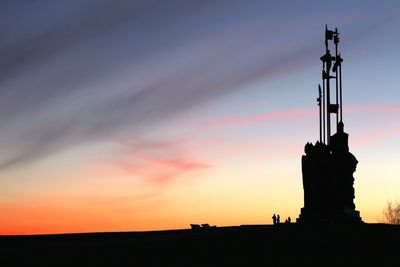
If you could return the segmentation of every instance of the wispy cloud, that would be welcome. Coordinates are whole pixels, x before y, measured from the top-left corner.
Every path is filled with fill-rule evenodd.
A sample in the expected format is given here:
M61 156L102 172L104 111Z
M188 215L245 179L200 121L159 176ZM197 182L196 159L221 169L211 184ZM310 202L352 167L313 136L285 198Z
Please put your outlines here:
M206 162L197 159L188 152L184 147L184 141L179 140L160 142L161 141L153 142L141 140L140 142L130 142L126 141L120 142L118 148L112 155L112 159L107 160L105 163L129 175L139 179L144 182L158 186L165 186L170 184L178 178L201 174L201 172L208 169L213 166Z
M258 123L267 121L272 120L286 119L303 118L313 116L317 114L317 112L311 109L307 109L290 109L270 112L258 114L229 116L218 119L203 121L199 122L198 128L205 130L215 130L234 127L243 127Z
M356 136L352 136L349 141L351 146L352 147L357 148L361 148L367 146L384 141L385 140L392 138L400 134L400 127L395 126L391 125L383 125L385 126L380 126L375 129L370 130L366 131L362 134Z
M206 130L215 130L236 127L243 127L271 120L294 119L303 119L318 116L318 111L314 108L299 108L295 109L288 109L248 115L234 115L218 118L203 120L196 123L196 128ZM344 107L344 113L389 113L393 114L400 113L400 105L396 104L368 104L366 105L351 105Z
M368 104L366 105L353 105L345 106L344 108L344 112L354 113L361 112L367 112L386 113L399 113L400 111L400 105L398 104Z

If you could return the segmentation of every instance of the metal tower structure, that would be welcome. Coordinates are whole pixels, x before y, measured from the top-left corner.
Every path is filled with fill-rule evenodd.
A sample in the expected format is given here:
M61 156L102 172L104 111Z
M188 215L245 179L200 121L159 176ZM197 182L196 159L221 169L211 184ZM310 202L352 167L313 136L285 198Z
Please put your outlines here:
M336 27L334 32L328 29L326 24L325 31L325 54L320 58L323 64L322 67L322 90L320 85L318 86L319 96L317 99L319 107L319 122L320 130L319 128L320 142L324 144L330 145L331 131L332 124L331 121L331 114L336 115L336 132L339 124L343 120L342 112L342 85L341 64L343 60L339 51L338 52L339 36L340 35ZM335 97L332 97L331 86L331 79L335 79ZM329 41L333 41L335 52L334 56L332 56L329 48ZM331 76L331 70L335 74L335 76Z

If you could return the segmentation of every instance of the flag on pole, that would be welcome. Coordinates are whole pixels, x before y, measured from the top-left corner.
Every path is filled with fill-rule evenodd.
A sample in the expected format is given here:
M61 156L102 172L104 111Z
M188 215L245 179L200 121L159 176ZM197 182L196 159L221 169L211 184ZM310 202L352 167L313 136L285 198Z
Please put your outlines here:
M337 32L336 32L329 30L328 29L326 24L325 35L325 44L327 47L328 41L329 40L333 40L334 35L335 36L335 40L336 40ZM338 37L337 40L339 40Z
M325 33L325 38L328 40L333 40L333 39L335 32L328 30L326 30Z

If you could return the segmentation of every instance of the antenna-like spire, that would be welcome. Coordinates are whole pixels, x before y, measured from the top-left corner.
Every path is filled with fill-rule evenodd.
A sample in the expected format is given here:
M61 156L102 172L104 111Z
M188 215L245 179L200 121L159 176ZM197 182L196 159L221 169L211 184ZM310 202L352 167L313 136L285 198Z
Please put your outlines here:
M336 114L336 130L338 130L338 126L342 119L342 93L341 64L343 61L339 52L338 51L339 37L339 33L336 27L334 31L329 30L326 24L325 29L325 54L320 58L323 64L322 71L323 86L322 93L323 97L322 101L323 105L322 111L323 121L322 125L323 133L319 135L324 144L326 135L326 142L329 146L330 142L331 132L331 115L332 113ZM335 99L331 101L330 79L335 78ZM329 42L330 40L334 42L335 46L335 54L336 55L332 56L329 49ZM331 71L337 75L331 76L329 72ZM325 130L325 119L326 121L326 133ZM333 68L332 65L333 61L334 63ZM321 122L320 127L321 129Z

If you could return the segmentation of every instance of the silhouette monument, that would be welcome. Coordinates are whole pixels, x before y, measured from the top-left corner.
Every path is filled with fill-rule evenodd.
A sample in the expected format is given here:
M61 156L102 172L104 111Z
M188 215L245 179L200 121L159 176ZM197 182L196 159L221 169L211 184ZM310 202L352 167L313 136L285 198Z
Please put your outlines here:
M325 34L325 54L320 58L322 62L322 87L318 86L319 94L317 100L319 108L319 140L314 144L308 142L305 146L305 155L302 156L302 172L304 195L304 206L297 221L301 223L362 223L359 211L355 210L354 198L355 198L353 173L355 172L358 161L352 153L350 153L348 145L348 134L344 132L342 92L342 76L341 67L343 60L340 53L338 51L339 33L336 27L335 31L328 30L326 25ZM333 123L336 127L336 133L331 136L331 115L336 119ZM336 53L332 56L328 45L333 41ZM331 91L331 79L334 79L335 89L333 98Z

